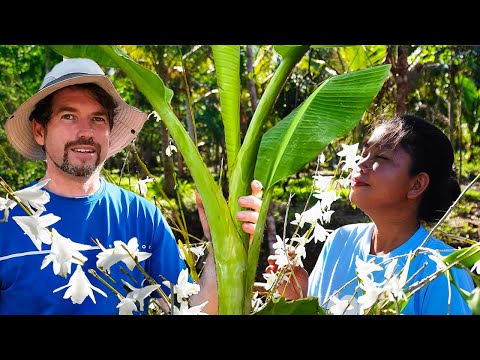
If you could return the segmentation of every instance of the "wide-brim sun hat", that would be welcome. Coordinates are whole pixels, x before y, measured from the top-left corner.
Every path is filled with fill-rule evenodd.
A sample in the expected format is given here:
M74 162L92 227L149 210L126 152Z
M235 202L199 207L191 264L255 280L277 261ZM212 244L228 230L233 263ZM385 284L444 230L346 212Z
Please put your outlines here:
M95 61L85 58L69 58L55 65L49 73L45 76L38 92L26 101L8 118L4 126L8 139L17 151L28 159L35 160L45 160L45 153L41 146L36 142L33 136L32 123L28 118L38 102L55 91L70 85L86 83L96 83L112 96L117 105L110 135L110 145L108 157L115 155L133 141L142 128L149 115L126 103L117 91L109 78Z

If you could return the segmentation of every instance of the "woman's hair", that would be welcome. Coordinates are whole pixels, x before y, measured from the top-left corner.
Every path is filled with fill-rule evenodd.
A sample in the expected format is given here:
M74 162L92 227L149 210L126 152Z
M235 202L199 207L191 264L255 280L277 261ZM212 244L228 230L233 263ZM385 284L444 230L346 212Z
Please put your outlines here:
M110 130L112 129L115 112L116 104L112 96L101 87L94 83L84 83L67 86L70 88L84 89L89 93L91 97L101 105L107 112ZM45 127L50 120L52 113L52 102L54 95L59 89L38 102L31 114L29 119L31 120L35 119L39 123Z
M384 136L377 145L395 148L399 144L411 157L410 175L415 175L421 172L427 173L430 179L429 184L422 197L418 212L419 219L428 222L435 222L440 219L460 194L460 187L455 175L454 162L454 154L450 140L442 131L431 123L420 117L406 114L392 117L379 123L379 126L386 130Z

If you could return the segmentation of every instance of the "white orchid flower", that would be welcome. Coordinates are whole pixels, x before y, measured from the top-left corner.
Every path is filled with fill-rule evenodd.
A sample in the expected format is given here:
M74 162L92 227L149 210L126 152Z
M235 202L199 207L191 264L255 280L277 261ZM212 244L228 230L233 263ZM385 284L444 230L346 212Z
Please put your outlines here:
M146 196L148 189L146 183L149 182L153 182L154 180L153 178L149 178L148 175L145 179L141 180L139 180L137 184L133 185L140 195L144 197Z
M206 313L200 311L205 307L205 305L209 302L207 301L199 305L190 307L187 301L180 301L180 307L174 306L173 314L171 315L209 315Z
M21 200L33 212L39 210L45 211L46 209L44 205L45 204L50 201L50 194L46 191L40 189L44 186L51 180L46 178L46 180L40 181L35 184L31 186L14 192L13 194Z
M330 210L322 212L320 217L319 218L320 221L322 225L326 223L330 223L332 214L336 211L333 210Z
M133 311L138 311L137 307L133 298L123 298L116 307L117 308L119 309L119 315L133 315Z
M360 287L364 290L364 294L358 298L358 302L360 306L360 313L364 314L364 310L368 309L375 304L383 290L380 285L368 278L364 278L360 283Z
M335 180L334 182L335 186L337 183L339 187L342 188L349 188L351 184L351 176L349 175L348 177L344 178L340 178Z
M165 152L168 157L171 157L174 152L177 152L177 148L172 144L169 144L166 149Z
M276 282L278 277L277 273L263 273L262 275L266 282L264 286L265 290L269 291Z
M321 199L320 208L323 210L329 210L333 202L340 198L335 189L327 191L325 191L317 193L313 195L316 198Z
M310 240L313 238L315 243L317 243L317 241L324 242L328 236L328 233L326 229L321 225L317 223L316 223L313 231L313 235L311 236L309 240Z
M323 152L322 152L319 157L319 161L320 163L324 163L326 159L326 158Z
M199 258L204 255L205 251L206 245L202 243L202 244L197 245L193 245L188 248L190 252L191 252L196 255L197 258Z
M10 199L2 198L0 196L0 211L4 211L4 218L2 219L0 219L0 223L8 221L9 215L9 211L14 208L17 204L16 202Z
M390 279L393 275L394 277L394 272L396 268L398 261L398 259L397 258L393 258L388 264L386 267L384 276L385 276L386 279Z
M480 275L480 260L479 260L475 262L471 269L472 272L475 272Z
M368 278L370 274L374 271L378 271L383 270L382 266L375 264L377 263L364 261L357 256L355 262L356 270L358 278L362 280Z
M159 284L152 285L148 285L144 287L140 288L137 288L133 286L127 282L125 280L121 279L123 283L129 290L127 297L138 301L140 305L140 311L144 311L144 300L154 291L161 287L160 286Z
M259 311L266 305L263 301L263 298L260 296L259 295L258 291L254 293L251 302L252 312L255 313Z
M436 263L436 271L441 271L445 269L446 269L446 264L442 261L443 257L440 253L439 251L431 249L428 250L432 253L431 254L427 256Z
M334 176L313 175L312 177L314 180L314 189L320 191L326 191L330 186L334 177Z
M305 211L301 214L295 213L295 218L296 219L291 222L292 225L299 225L300 228L303 228L304 224L307 223L313 224L317 222L322 213L322 209L318 200L315 205L312 206L309 210Z
M41 269L45 268L49 263L53 261L53 268L54 274L64 277L71 273L71 267L72 263L81 265L89 259L81 254L80 251L92 249L92 246L73 242L71 239L64 237L58 233L56 229L52 228L52 243L50 253L46 256L42 262Z
M342 171L348 171L348 169L356 170L359 168L358 167L357 163L360 158L361 160L361 156L357 155L358 149L359 144L358 143L351 145L342 144L343 150L337 153L338 156L344 157L346 158L340 162L345 164L342 168Z
M12 217L15 222L19 225L26 235L28 235L37 249L40 251L41 249L42 243L49 245L51 244L51 239L52 235L48 228L48 227L52 225L61 219L61 218L51 213L43 216L39 216L44 210L37 210L37 212L30 216L16 216Z
M186 268L181 270L178 276L177 283L174 287L173 291L177 295L177 299L188 299L191 295L196 294L200 291L200 286L197 284L188 281L188 269ZM170 288L172 284L169 280L163 281L163 284Z
M72 304L81 304L88 295L95 304L96 302L92 289L96 291L105 297L108 295L100 289L92 285L86 276L81 266L77 264L77 268L70 278L68 284L60 287L54 290L53 293L57 292L67 287L67 289L63 297L65 299L71 298Z
M337 152L337 156L348 158L353 158L357 157L359 143L354 143L356 144L349 145L345 144L341 144L343 150Z
M17 203L14 201L13 200L0 197L0 211L7 209L12 209Z
M359 306L356 299L350 295L346 295L339 299L338 297L334 296L331 297L327 305L327 307L332 315L358 315Z
M100 245L102 251L97 255L98 261L97 259L96 265L100 268L108 272L111 266L115 264L120 261L123 261L130 271L133 270L136 265L135 261L132 258L129 253L140 262L150 257L152 254L147 252L143 252L139 251L138 246L138 240L136 237L132 237L127 244L120 240L114 241L114 248L110 249L106 249Z

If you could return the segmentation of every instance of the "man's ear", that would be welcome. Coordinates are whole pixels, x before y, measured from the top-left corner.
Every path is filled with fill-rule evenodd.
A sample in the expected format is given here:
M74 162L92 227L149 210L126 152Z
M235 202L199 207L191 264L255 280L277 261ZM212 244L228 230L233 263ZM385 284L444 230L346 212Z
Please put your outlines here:
M34 119L32 119L32 128L33 136L37 143L41 146L42 146L45 144L44 139L45 132L45 128L39 123Z
M412 199L414 199L419 198L429 185L429 176L426 172L422 172L413 177L412 179L410 188L407 194L407 198Z

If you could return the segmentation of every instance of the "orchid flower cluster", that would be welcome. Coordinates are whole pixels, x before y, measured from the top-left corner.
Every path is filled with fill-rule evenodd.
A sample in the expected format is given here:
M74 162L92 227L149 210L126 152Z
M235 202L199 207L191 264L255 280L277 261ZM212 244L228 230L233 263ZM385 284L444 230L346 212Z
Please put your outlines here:
M316 242L324 242L332 231L324 227L329 223L334 212L331 208L332 203L339 199L338 190L349 188L352 171L358 169L357 161L362 158L357 154L359 143L351 145L342 144L342 150L336 154L341 158L334 175L321 175L317 170L313 177L312 196L317 199L313 206L301 213L295 213L295 219L289 223L297 227L291 238L283 238L276 234L277 242L273 245L275 262L278 267L278 271L274 273L264 273L263 276L266 281L264 285L267 294L264 301L257 291L252 298L252 306L253 312L258 312L273 298L277 298L283 296L278 290L279 285L285 281L295 281L293 269L298 266L303 267L303 260L306 256L306 250L305 245L312 241ZM319 165L325 163L325 157L322 152L319 157ZM311 224L301 236L300 229L304 229L306 223ZM305 207L308 208L308 199Z
M12 218L32 241L37 251L7 255L0 258L1 261L34 253L39 254L46 254L42 262L40 271L44 269L51 263L54 274L69 279L65 285L53 290L53 293L66 289L63 298L71 300L73 304L82 304L88 296L96 304L94 291L103 296L107 297L106 293L91 283L82 267L88 258L80 252L95 249L101 250L97 255L96 267L108 276L110 268L121 261L131 271L137 266L150 284L137 288L122 279L124 289L129 290L123 295L95 273L95 270L89 268L88 272L106 285L119 298L118 309L119 315L132 315L136 312L143 312L145 307L145 300L149 298L148 309L148 314L205 314L201 312L206 303L191 308L188 303L188 298L200 290L199 285L188 282L188 269L182 270L175 285L166 279L162 283L172 289L171 295L167 296L161 289L160 284L156 283L139 264L150 257L151 253L139 251L137 238L133 237L126 243L120 240L114 242L114 247L108 249L102 246L98 239L93 239L97 246L93 246L77 243L63 236L52 226L62 218L50 213L45 215L41 214L46 210L45 206L50 200L49 193L42 188L49 182L48 178L22 190L14 191L0 178L1 184L8 193L6 198L0 198L0 210L5 213L2 222L9 221L9 211L19 204L26 212L27 216L13 216ZM167 305L162 306L161 302L150 296L156 290ZM137 186L140 192L145 191L147 179ZM43 245L50 246L49 250L42 250ZM72 265L76 265L75 271L71 275Z
M339 198L338 190L350 188L351 173L358 170L358 162L361 158L357 153L359 143L351 145L342 144L343 149L336 154L341 157L336 172L330 176L319 175L317 171L313 178L313 183L311 195L318 200L307 211L308 199L303 213L295 213L295 219L289 223L297 227L291 239L277 236L277 241L273 246L275 253L273 257L279 269L274 273L263 273L266 282L263 286L267 292L265 296L261 296L258 292L254 293L252 300L253 313L258 312L263 309L272 298L276 299L284 296L279 290L280 285L285 281L296 282L294 267L304 267L302 259L306 257L305 245L310 242L324 242L332 231L323 226L329 223L334 212L331 208L331 204ZM341 289L329 297L325 304L320 304L322 308L326 309L326 314L341 315L398 314L414 292L446 271L457 263L446 265L441 254L436 250L420 247L415 252L429 253L428 257L436 263L437 269L435 273L420 281L406 286L411 279L407 279L410 262L416 255L412 252L402 256L405 260L402 269L396 256L378 264L372 261L367 262L357 257L355 262L356 268L356 278L350 280L345 286L354 281L359 281L354 295L346 295L341 298L336 296ZM375 282L372 274L377 271L384 271L384 280L379 283ZM471 271L480 275L480 259L472 266ZM307 224L311 224L302 235L299 235L299 231ZM319 156L319 164L326 162L323 153ZM472 246L479 248L480 242ZM472 248L472 252L478 251Z

